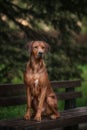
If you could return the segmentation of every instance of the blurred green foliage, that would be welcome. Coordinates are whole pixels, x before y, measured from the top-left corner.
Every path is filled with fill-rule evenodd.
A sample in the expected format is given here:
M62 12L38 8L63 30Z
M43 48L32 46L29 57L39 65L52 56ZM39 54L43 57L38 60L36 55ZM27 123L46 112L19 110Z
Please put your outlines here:
M49 43L51 47L51 51L48 54L45 59L47 66L49 74L51 80L55 80L72 79L81 78L81 70L78 66L78 65L87 63L87 53L86 48L87 50L87 44L85 45L77 43L78 42L74 39L80 34L81 30L81 25L80 27L78 23L82 23L83 17L87 17L87 1L85 0L81 1L79 0L73 1L75 0L66 0L68 1L62 0L49 0L43 0L45 1L37 0L18 0L20 1L15 0L9 1L11 0L0 0L0 83L9 83L13 82L14 83L23 82L23 72L25 68L26 63L28 59L28 53L26 53L25 45L27 41L34 40L44 40ZM54 33L52 32L56 32L56 34ZM51 36L50 34L51 31Z

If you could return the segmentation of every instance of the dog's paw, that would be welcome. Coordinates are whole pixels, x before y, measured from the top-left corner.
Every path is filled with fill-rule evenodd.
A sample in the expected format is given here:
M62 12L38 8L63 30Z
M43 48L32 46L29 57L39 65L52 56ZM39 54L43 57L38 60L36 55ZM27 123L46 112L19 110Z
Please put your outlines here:
M56 119L60 117L60 113L56 113L58 114L54 114L50 116L52 120L53 119Z
M34 120L39 121L41 121L41 116L40 115L36 115L34 118Z
M24 117L25 120L29 120L30 118L30 114L28 113L26 113Z

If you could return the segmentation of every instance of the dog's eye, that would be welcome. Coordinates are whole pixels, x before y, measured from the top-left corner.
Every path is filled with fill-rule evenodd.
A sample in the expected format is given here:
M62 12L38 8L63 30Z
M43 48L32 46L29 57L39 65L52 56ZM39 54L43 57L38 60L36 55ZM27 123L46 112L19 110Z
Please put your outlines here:
M39 47L37 46L33 47L37 49Z
M43 49L45 49L44 45L42 48Z

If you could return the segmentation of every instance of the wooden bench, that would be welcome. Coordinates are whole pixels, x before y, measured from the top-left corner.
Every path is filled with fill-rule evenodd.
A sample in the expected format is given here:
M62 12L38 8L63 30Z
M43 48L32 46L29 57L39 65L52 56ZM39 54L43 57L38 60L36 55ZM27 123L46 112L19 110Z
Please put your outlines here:
M0 130L49 130L61 127L64 127L64 130L78 130L78 125L79 123L83 123L87 122L87 107L84 107L76 108L76 99L82 96L82 93L74 90L78 87L81 87L81 82L80 80L76 80L74 81L61 81L51 82L53 88L56 89L57 95L59 99L59 100L63 100L65 105L64 106L64 111L60 112L61 113L61 117L59 119L53 120L46 118L42 118L44 119L40 122L37 122L33 120L27 121L22 117L19 119L6 119L0 120ZM25 88L24 84L2 84L4 85L0 85L0 106L4 106L2 107L9 106L13 106L17 105L26 104L26 101ZM60 89L65 89L60 91L59 91Z

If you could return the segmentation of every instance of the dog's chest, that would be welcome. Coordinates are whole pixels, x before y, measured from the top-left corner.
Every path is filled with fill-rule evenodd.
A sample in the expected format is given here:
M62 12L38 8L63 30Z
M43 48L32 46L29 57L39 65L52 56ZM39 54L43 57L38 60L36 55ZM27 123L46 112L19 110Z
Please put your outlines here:
M40 78L38 74L37 74L33 75L32 79L33 77L33 82L35 86L38 86L39 84L39 80Z
M37 96L40 95L41 89L40 81L40 77L37 75L35 75L32 77L33 79L31 87L31 91L33 96Z
M39 79L35 79L34 83L35 85L36 88L39 84Z

